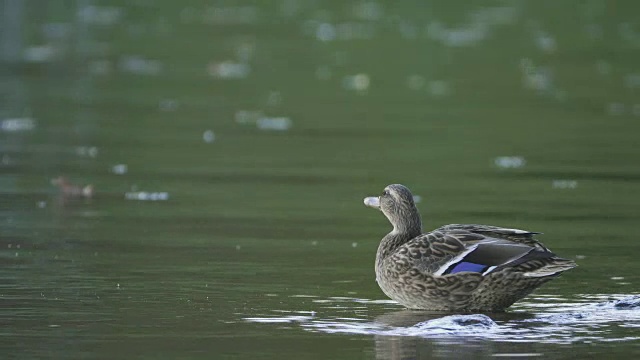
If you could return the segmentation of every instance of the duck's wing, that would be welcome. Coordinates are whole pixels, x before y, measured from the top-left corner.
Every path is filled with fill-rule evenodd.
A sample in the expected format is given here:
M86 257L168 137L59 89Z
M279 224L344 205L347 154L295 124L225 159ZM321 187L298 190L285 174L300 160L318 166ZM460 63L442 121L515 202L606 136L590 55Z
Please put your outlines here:
M398 247L389 258L390 264L401 264L402 267L413 268L425 273L435 273L443 266L454 259L465 255L477 248L477 242L484 240L486 236L466 231L442 231L436 230L431 232L423 234Z
M539 232L494 226L474 224L451 224L440 227L436 230L445 232L450 231L456 231L460 230L482 235L489 237L508 240L513 242L525 244L542 250L549 250L541 242L534 238L535 235L542 234Z
M439 276L461 272L475 272L484 275L503 268L516 266L534 260L540 260L556 258L554 254L545 248L541 248L505 239L487 236L478 232L473 232L460 229L453 229L444 231L440 229L422 235L399 247L390 258L393 264L405 264L419 271Z

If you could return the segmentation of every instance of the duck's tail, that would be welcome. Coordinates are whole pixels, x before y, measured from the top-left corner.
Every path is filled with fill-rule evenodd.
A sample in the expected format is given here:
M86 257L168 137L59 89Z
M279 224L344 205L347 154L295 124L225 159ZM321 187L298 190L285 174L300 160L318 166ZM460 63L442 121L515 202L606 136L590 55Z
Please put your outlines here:
M548 259L543 266L537 267L524 272L523 275L527 277L538 278L549 277L553 277L558 275L565 271L570 270L578 265L572 260L554 257Z

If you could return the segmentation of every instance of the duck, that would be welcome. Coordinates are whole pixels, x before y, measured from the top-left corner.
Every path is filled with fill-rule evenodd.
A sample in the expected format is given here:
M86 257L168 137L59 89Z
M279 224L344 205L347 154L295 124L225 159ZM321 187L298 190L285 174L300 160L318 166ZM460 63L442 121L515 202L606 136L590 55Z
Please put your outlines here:
M89 199L93 197L94 193L94 186L90 184L84 186L72 183L67 177L63 176L59 176L56 178L50 180L51 184L57 187L60 191L60 195L64 198L84 198Z
M394 227L379 243L375 261L376 281L381 289L388 297L409 309L455 312L501 312L542 285L578 265L572 260L558 257L534 237L540 232L476 224L452 224L446 225L423 234L421 217L414 201L414 196L406 186L399 184L392 184L385 187L381 195L366 197L364 201L365 205L380 210Z

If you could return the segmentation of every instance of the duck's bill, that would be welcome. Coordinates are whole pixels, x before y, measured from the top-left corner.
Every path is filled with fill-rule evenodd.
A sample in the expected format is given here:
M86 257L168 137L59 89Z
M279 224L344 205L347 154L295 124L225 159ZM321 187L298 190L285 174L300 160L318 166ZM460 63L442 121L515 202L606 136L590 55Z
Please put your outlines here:
M378 209L380 209L380 204L379 197L366 197L364 200L364 204L367 206L372 207Z

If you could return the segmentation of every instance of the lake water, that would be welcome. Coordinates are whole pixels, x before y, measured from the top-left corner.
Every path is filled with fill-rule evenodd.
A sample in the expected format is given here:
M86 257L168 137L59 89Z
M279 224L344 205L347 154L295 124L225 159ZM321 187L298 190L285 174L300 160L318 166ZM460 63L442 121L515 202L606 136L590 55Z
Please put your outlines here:
M429 3L282 1L268 3L146 1L28 2L11 10L22 27L24 43L3 48L19 47L20 61L5 60L0 77L0 345L5 358L298 358L311 359L512 358L633 358L640 355L640 303L637 228L639 214L640 38L636 2L533 1L456 5L444 1ZM378 194L389 183L405 183L422 199L418 204L427 230L449 223L484 223L544 232L540 239L558 255L577 260L578 266L500 314L449 314L408 311L385 297L376 285L373 264L378 242L390 228L385 217L361 204L364 197Z

